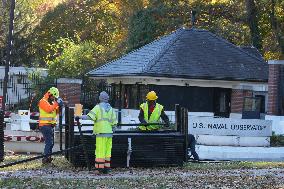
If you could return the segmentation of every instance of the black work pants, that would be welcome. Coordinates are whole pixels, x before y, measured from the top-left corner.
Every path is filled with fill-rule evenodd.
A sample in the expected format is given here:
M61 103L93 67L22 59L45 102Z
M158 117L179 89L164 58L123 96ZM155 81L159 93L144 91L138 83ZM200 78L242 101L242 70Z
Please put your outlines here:
M188 146L190 149L191 155L193 156L194 160L199 160L199 157L195 150L196 140L194 136L195 135L189 134L188 137Z
M54 128L51 126L40 126L40 131L42 132L44 140L45 140L45 142L44 155L51 154L52 152L52 151L54 144Z

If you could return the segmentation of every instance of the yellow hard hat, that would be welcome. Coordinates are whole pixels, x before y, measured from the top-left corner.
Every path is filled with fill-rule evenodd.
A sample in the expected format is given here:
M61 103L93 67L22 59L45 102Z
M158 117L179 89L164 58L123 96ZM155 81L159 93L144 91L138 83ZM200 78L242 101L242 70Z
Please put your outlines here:
M59 96L59 91L56 87L52 87L47 91L54 96L56 98L60 97Z
M154 100L158 99L158 97L154 91L151 91L147 94L146 99L149 100Z

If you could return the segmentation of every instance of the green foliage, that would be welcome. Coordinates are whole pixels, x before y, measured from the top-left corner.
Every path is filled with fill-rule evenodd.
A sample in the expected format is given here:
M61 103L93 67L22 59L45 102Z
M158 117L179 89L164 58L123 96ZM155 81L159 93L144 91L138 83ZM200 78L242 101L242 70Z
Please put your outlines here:
M263 50L265 59L284 59L284 23L284 6L283 1L273 0L261 0L256 2L259 13L260 20L260 24L259 24L261 36L263 39Z
M161 16L162 12L158 9L148 9L146 10L142 10L135 14L130 23L130 28L129 32L130 34L128 40L128 41L130 48L137 48L142 46L152 41L159 35L161 31L159 27L160 26L159 21L155 19L153 15L156 14L160 16Z
M265 59L279 59L284 48L284 42L283 38L284 24L284 5L279 1L275 1L274 9L270 0L255 1L250 0L242 1L232 1L226 0L218 1L196 0L188 2L182 0L175 2L169 0L157 1L151 0L148 5L134 14L130 19L128 38L128 45L129 51L140 47L152 41L157 38L174 30L179 27L191 25L190 20L190 13L193 9L197 11L196 28L206 29L220 36L237 45L254 45L259 48L258 50L264 54ZM275 20L274 27L271 18L273 11L275 9L274 16ZM248 6L247 2L254 2L256 7ZM253 15L251 17L247 14L251 10L258 10L256 11L252 11ZM171 5L175 3L175 6Z
M9 7L8 9L9 5L8 2L4 1L3 0L0 4L0 49L3 49L4 45L5 47L6 41L6 36L8 32L8 24L7 26L8 21Z
M91 41L85 41L79 44L75 44L72 40L68 39L60 39L57 44L51 46L51 49L57 53L61 54L55 58L51 61L48 61L49 71L49 75L53 77L64 77L79 78L83 76L87 72L94 68L96 65L104 60L104 56L105 50L103 46Z
M191 10L197 10L196 28L207 29L237 45L256 45L263 54L266 59L277 59L284 58L284 2L277 0L247 0L243 1L239 0L234 1L228 0L191 0L134 0L78 0L74 1L66 0L21 0L16 2L14 38L14 47L12 59L12 65L22 65L48 67L56 74L54 65L58 66L60 61L66 61L71 64L72 71L68 70L67 76L77 77L88 70L85 65L91 64L91 68L118 57L126 52L140 47L183 26L191 27ZM0 1L0 55L2 57L8 31L9 7L9 1ZM83 61L75 60L82 63L78 66L74 66L71 55L83 46L88 49L93 49L93 58L85 58L90 51L80 57ZM51 47L58 44L58 40L69 39L73 44L68 46L68 53L61 48L54 51ZM81 68L78 74L72 74ZM89 45L84 44L85 40ZM96 58L99 54L100 58Z
M173 31L182 26L191 26L190 13L193 9L197 11L197 15L196 28L207 29L237 45L250 45L250 37L249 28L246 22L245 8L244 4L238 1L219 1L212 3L208 3L208 1L192 1L191 3L181 0L177 4L173 6L173 1L162 0L164 1L151 1L148 7L141 10L136 13L130 18L129 33L128 37L129 51L140 47L152 41L157 38ZM233 14L237 12L239 14Z
M121 18L121 12L118 4L104 0L86 1L81 0L77 1L68 1L59 5L53 10L48 12L37 27L34 33L33 48L39 60L45 65L45 59L50 52L48 50L50 45L56 44L58 39L63 38L68 38L77 44L78 44L84 41L91 41L101 46L114 50L124 37L123 26L125 24ZM49 61L53 60L51 56ZM113 51L112 54L116 55Z
M284 146L284 135L277 135L273 132L272 136L270 138L270 142L271 146Z
M25 98L25 99L20 100L20 102L19 102L15 105L13 106L15 107L10 108L11 111L17 113L19 109L20 110L29 110L30 99L29 98Z
M178 5L174 5L172 1L153 1L145 8L138 11L130 18L129 25L128 39L127 40L129 50L133 50L153 41L154 40L159 37L169 33L173 31L183 25L187 22L188 11L189 9L187 5L186 1L180 1Z
M12 54L11 64L14 66L20 66L24 65L28 66L32 66L32 64L35 60L34 52L32 50L32 42L34 29L38 24L41 19L46 12L50 10L59 3L63 0L52 0L48 1L42 0L21 0L16 2L15 10L14 29L14 34L13 39L14 43L13 56ZM10 6L9 1L2 1L0 4L0 23L1 27L0 34L0 49L4 50L4 46L6 45L7 41L7 37L9 25L9 16Z

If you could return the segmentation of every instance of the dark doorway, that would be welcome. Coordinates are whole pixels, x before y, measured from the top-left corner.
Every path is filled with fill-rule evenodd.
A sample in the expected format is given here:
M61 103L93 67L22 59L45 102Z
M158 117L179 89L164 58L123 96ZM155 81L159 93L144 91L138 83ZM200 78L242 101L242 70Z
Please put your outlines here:
M255 97L260 99L260 113L265 113L265 96L263 95L255 95Z
M152 85L149 89L156 91L159 98L158 99L158 103L161 103L165 108L165 110L170 111L174 111L175 105L175 104L179 104L183 107L188 108L189 111L194 112L213 112L213 88L200 87L196 87L172 86L164 86Z
M214 91L214 116L227 117L231 116L230 115L230 111L231 97L231 89L219 88L215 88Z
M259 97L244 97L243 107L242 114L242 119L260 119L261 102L261 98Z

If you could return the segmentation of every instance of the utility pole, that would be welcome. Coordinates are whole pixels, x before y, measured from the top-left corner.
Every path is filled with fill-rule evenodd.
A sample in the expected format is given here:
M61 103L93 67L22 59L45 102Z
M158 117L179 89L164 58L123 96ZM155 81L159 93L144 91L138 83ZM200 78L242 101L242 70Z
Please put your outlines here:
M9 31L7 45L7 52L5 66L5 73L3 87L3 91L2 108L4 114L5 112L5 107L6 101L7 91L9 72L10 61L12 52L13 38L14 20L14 14L15 4L15 0L11 0L10 11L9 27Z

